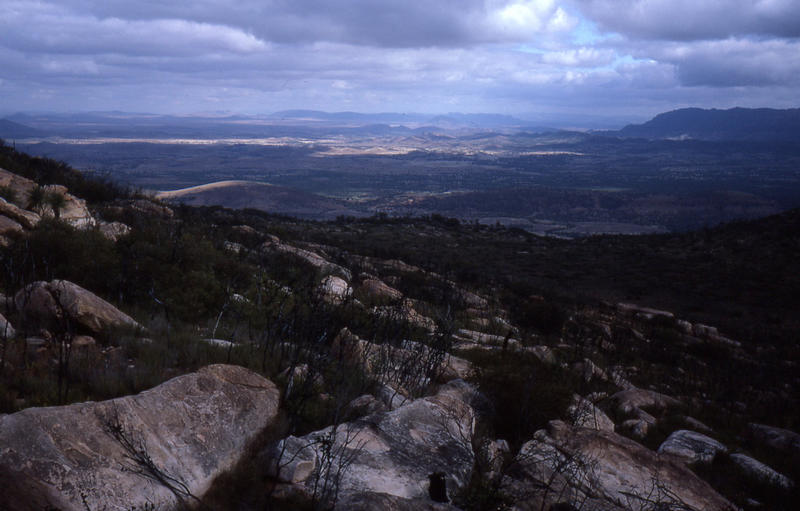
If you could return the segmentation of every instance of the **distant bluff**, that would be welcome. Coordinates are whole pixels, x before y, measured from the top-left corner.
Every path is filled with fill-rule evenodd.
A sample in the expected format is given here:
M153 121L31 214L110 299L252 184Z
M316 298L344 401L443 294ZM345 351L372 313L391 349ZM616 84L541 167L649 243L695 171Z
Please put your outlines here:
M708 140L732 140L796 142L800 139L800 109L777 109L761 108L757 109L735 108L725 110L693 108L684 108L660 114L640 125L628 125L616 134L628 138L642 138L657 139L674 138Z

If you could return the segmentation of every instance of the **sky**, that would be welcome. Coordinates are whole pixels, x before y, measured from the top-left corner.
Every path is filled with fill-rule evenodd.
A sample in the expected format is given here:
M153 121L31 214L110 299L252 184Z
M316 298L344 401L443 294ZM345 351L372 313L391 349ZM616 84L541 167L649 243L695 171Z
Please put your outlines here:
M372 112L490 112L514 115L523 119L644 120L657 113L687 106L726 108L735 106L785 108L800 107L800 0L129 0L0 0L0 116L20 111L80 112L113 110L180 114L209 112L266 113L289 109Z

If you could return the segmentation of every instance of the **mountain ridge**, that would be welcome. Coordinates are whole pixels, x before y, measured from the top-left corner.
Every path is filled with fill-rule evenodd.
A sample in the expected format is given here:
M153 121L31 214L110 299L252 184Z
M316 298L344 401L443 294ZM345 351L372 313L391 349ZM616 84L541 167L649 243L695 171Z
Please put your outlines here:
M800 140L800 108L786 109L757 108L753 109L738 107L724 110L695 108L685 108L662 113L642 124L631 124L612 134L623 137L658 139L674 138L678 139L723 140L790 141Z

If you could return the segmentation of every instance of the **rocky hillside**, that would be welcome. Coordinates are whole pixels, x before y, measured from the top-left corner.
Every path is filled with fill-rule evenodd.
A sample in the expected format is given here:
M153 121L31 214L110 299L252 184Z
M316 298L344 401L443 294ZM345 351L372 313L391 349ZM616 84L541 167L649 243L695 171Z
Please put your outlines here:
M573 291L546 284L528 264L551 242L512 230L464 225L442 218L392 220L383 218L314 223L247 211L173 206L89 180L54 162L29 158L3 147L0 176L2 239L0 342L0 509L505 509L664 510L793 509L800 470L796 334L793 320L764 326L770 337L759 338L718 311L746 308L749 319L764 317L737 295L703 311L683 306L664 311L662 299L632 302L624 287L610 286L605 279L569 277L570 266L551 262L549 278L565 282ZM585 260L590 252L607 273L613 270L596 247L613 246L614 253L647 260L633 238L609 237L591 241L553 243L551 258ZM748 259L757 246L744 227L729 226L705 234L709 251L734 228ZM786 230L782 245L765 241L775 234L762 227L752 231L780 262L798 235ZM668 260L680 237L650 238L661 259ZM763 292L781 296L794 286L791 276L780 282L760 281ZM698 297L713 296L698 276ZM778 230L792 221L771 219ZM750 286L759 274L740 279Z

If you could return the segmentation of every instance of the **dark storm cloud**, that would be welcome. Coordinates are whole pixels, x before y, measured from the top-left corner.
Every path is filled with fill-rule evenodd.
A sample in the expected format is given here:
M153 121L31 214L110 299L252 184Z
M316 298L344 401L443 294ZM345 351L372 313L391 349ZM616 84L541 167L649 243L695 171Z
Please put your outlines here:
M800 1L790 0L576 0L581 12L603 29L618 33L623 39L612 42L618 50L645 60L649 59L672 65L678 82L686 87L797 86L800 70Z
M726 87L749 85L758 86L787 85L800 86L800 46L797 42L779 41L774 40L755 43L744 40L726 40L705 42L692 48L690 52L681 55L676 61L678 76L683 84L695 86L700 85Z
M236 28L266 41L295 44L322 41L374 46L395 47L458 46L490 42L500 42L524 39L528 29L542 29L557 12L557 6L554 1L457 0L412 1L408 0L273 0L202 0L191 2L174 1L88 0L66 0L58 3L75 11L102 19L123 19L133 21L177 19Z
M228 26L174 18L144 20L109 17L102 18L68 9L63 6L37 2L11 2L0 21L0 44L8 48L30 53L71 54L95 55L99 54L158 55L176 55L187 56L200 53L221 52L239 53L255 51L264 48L265 43L250 34Z
M595 21L603 28L632 37L682 41L712 39L725 39L733 36L752 35L772 37L800 37L800 3L796 0L575 0L584 14Z

